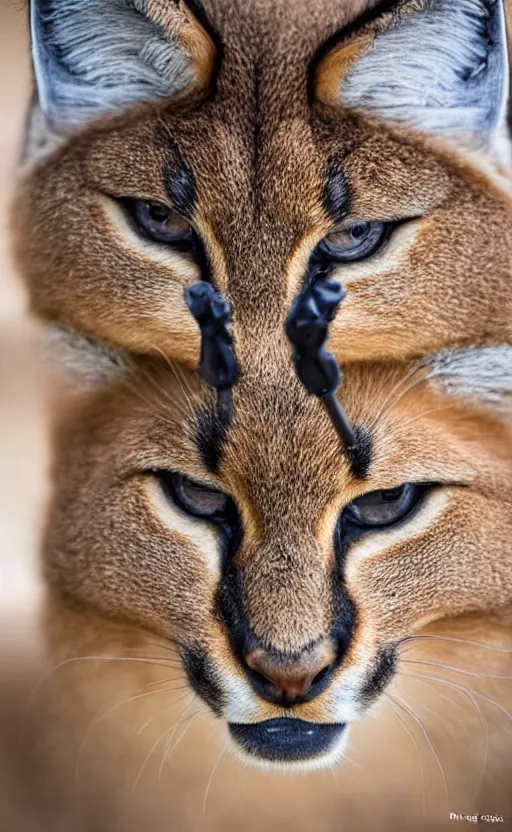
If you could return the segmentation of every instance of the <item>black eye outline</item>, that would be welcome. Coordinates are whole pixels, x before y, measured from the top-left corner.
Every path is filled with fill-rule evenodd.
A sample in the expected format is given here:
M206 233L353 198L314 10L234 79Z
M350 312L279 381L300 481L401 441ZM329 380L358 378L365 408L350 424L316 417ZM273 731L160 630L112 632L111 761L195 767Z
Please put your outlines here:
M393 230L399 223L395 221L360 221L346 228L334 229L322 239L317 248L316 257L335 263L349 263L365 261L377 254L389 239ZM343 250L337 248L334 242L335 234L354 234L354 248Z
M212 522L223 523L228 513L229 496L220 490L199 482L177 472L159 471L156 475L167 497L171 499L174 504L188 515ZM192 502L187 498L186 491L187 486L210 495L217 496L223 501L223 507L212 511L204 511L194 506Z
M240 515L233 499L224 492L190 478L180 473L166 470L158 470L150 473L157 479L166 498L175 506L187 515L217 526L223 535L227 555L232 554L238 547L242 533L242 525ZM184 494L184 485L190 485L195 488L203 489L207 492L220 495L226 499L222 510L206 513L195 509L186 498Z
M357 537L361 534L395 527L411 519L419 508L423 505L425 498L436 485L432 483L404 483L393 488L376 490L362 495L344 508L340 518L344 534L348 533L349 538ZM389 521L377 522L365 522L363 518L356 513L358 502L362 503L364 499L381 494L388 495L392 498L392 494L409 489L407 498L400 510ZM386 501L382 501L384 506Z
M171 247L172 249L188 253L195 250L197 243L197 236L191 224L184 218L171 208L165 204L149 200L128 198L120 200L131 224L135 231L143 238L159 244ZM151 211L160 213L162 223L167 216L171 220L173 216L183 224L182 232L177 228L175 233L160 232L156 226L152 228L152 222L158 224L158 216L151 216Z

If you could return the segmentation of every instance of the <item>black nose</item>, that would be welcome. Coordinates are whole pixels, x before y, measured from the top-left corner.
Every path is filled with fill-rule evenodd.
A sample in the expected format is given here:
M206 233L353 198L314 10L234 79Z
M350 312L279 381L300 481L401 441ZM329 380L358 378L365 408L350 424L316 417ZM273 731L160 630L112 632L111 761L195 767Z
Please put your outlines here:
M319 695L328 685L336 666L336 655L332 641L327 638L292 658L260 648L248 650L243 655L248 677L259 694L269 701L285 707L289 707L312 699Z
M229 724L229 730L235 742L239 745L250 755L257 758L278 762L297 762L323 756L329 753L340 739L345 726L341 724L326 724L312 723L297 719L277 718L253 724Z

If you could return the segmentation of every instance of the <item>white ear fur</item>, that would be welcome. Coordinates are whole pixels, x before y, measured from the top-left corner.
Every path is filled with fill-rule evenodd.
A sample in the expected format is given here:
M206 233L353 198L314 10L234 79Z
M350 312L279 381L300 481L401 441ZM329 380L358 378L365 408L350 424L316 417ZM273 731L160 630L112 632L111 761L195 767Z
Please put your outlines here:
M370 111L392 121L397 121L431 133L465 137L494 150L505 136L509 88L509 72L503 0L427 0L424 10L416 9L376 37L371 47L364 51L349 69L342 81L341 100L344 107Z
M186 87L192 79L189 57L179 45L166 37L161 26L144 13L145 0L30 0L32 51L40 108L51 126L59 132L78 126L103 113L117 110L133 103L166 98Z
M479 402L489 406L497 412L512 418L512 345L499 345L497 346L485 346L462 349L447 350L425 360L424 365L428 368L430 380L436 385L441 387L447 395Z

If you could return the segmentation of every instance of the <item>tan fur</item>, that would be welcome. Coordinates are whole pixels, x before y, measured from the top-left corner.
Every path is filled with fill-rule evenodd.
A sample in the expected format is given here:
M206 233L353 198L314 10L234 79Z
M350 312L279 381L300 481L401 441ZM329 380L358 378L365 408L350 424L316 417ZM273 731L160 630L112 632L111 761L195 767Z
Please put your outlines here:
M0 729L4 749L18 749L17 766L0 773L4 820L22 818L27 832L51 832L66 818L64 828L132 832L150 826L152 832L168 832L171 817L172 830L211 832L270 829L274 832L309 832L314 828L339 832L341 817L346 830L414 832L424 829L447 832L455 826L448 813L503 815L502 829L511 828L509 720L503 711L510 708L510 680L511 666L510 655L499 650L512 648L508 624L472 618L437 625L423 634L461 639L457 642L423 641L404 649L404 662L391 695L414 710L435 750L447 781L448 799L445 793L442 773L419 725L386 696L366 721L354 725L347 760L334 772L310 772L308 776L276 777L244 767L225 750L224 730L184 688L185 680L165 642L157 646L153 635L97 617L92 612L55 604L47 625L56 651L47 665L51 673L42 680L40 671L13 692L5 709L12 685L3 690ZM408 661L426 661L458 667L457 673ZM19 712L27 742L19 754ZM409 678L412 673L443 680ZM23 705L37 683L28 709ZM19 670L12 671L12 679L19 679ZM64 664L70 657L85 657Z
M322 723L339 715L339 697L352 699L348 757L362 762L363 769L343 768L338 793L331 793L328 779L317 778L303 805L304 817L325 816L325 829L337 829L337 812L344 811L355 829L421 829L421 792L425 787L427 828L449 829L448 811L510 813L505 787L509 777L502 713L490 700L507 709L510 682L485 679L485 674L510 675L510 656L472 645L471 641L503 648L510 642L483 617L499 612L504 623L512 598L512 577L509 554L512 525L510 429L485 408L449 400L427 383L424 369L397 365L362 365L347 369L343 399L350 418L368 427L374 439L374 462L364 484L354 479L321 406L308 397L290 374L286 349L277 342L270 363L257 350L235 398L235 418L218 475L204 469L191 434L194 411L211 396L192 375L164 364L138 363L124 379L71 399L57 426L56 490L46 533L45 570L49 587L46 635L52 676L43 685L52 714L47 729L59 783L67 782L62 771L79 765L82 798L73 811L85 813L113 789L120 798L111 811L123 818L125 798L154 743L160 750L140 775L147 788L135 793L135 806L160 829L172 804L181 825L196 824L199 795L225 743L224 727L237 689L237 716L248 721L271 718L284 712L253 694L229 646L226 632L213 610L220 570L206 553L207 526L196 540L184 535L176 509L155 503L159 485L141 471L172 469L224 489L235 498L244 519L244 542L235 560L241 570L248 621L268 643L292 651L324 635L332 616L329 576L333 561L333 529L340 509L360 493L414 479L443 482L416 517L397 530L369 536L350 547L344 572L347 588L357 607L358 621L351 647L328 689L313 701L293 708L293 715ZM380 646L417 633L430 623L430 633L470 642L433 641L403 646L396 678L365 725L358 687L373 666ZM199 645L209 656L227 698L226 712L212 729L206 706L191 692L177 661L175 645ZM189 782L193 803L157 786L159 761L175 724L187 719L200 712L164 778L163 784ZM299 784L280 785L281 803L269 809L270 829L288 823L295 829ZM450 785L450 801L446 804L439 770L420 728L389 696L414 709L441 759ZM254 828L260 828L262 782L257 775L242 774L254 808ZM237 796L222 800L233 764L227 759L218 789L221 817L238 810ZM485 710L489 769L480 793L474 796L483 763L481 706ZM381 788L377 816L366 811L369 778ZM448 672L437 665L454 665L483 678ZM213 814L208 828L226 828ZM459 703L446 711L445 695ZM469 689L469 695L450 687L451 682ZM414 681L410 673L435 678ZM442 714L452 721L447 735ZM401 776L389 779L386 772L399 770ZM258 408L247 406L257 393ZM470 612L478 618L454 620Z
M409 482L439 483L413 518L394 529L361 538L347 549L342 581L357 613L350 646L326 691L290 713L313 722L347 721L355 742L368 705L362 692L381 649L431 626L442 634L486 632L486 616L505 617L511 605L512 463L510 423L485 402L451 398L430 380L427 364L412 359L452 347L511 342L512 205L509 180L491 159L425 136L325 103L339 67L333 53L320 68L316 84L324 101L307 101L308 65L323 43L367 4L218 1L204 5L225 49L214 97L180 96L179 100L137 108L88 127L23 172L13 213L16 253L38 315L140 356L117 366L113 377L76 396L58 419L56 430L55 492L45 537L44 560L48 592L47 636L53 662L115 651L123 658L151 653L153 643L175 662L177 649L196 648L208 656L224 699L219 722L252 722L284 715L283 709L257 696L234 654L215 600L223 576L217 532L172 507L153 475L156 470L177 471L229 493L241 513L244 535L234 558L246 621L264 646L293 656L327 638L335 616L333 536L340 511L360 494ZM322 200L328 168L341 163L350 193L349 222L410 217L376 258L337 269L348 294L332 330L330 345L347 370L341 396L350 419L372 437L372 459L366 478L356 477L319 402L307 395L294 374L282 326L294 295L302 288L310 252L333 226ZM124 196L168 202L163 171L182 158L194 174L198 198L193 223L208 251L214 283L232 302L236 352L243 374L233 393L233 417L216 474L204 467L194 435L198 411L213 404L213 395L196 378L199 337L182 295L186 285L199 277L199 267L138 239L108 201ZM77 674L55 694L56 731L64 757L105 695L98 673L87 680L77 661ZM139 753L145 742L125 741L129 723L122 717L98 745L98 769L110 784L108 751ZM386 802L386 826L356 808L348 787L343 796L354 807L355 829L412 829L416 811L408 804L406 821ZM142 662L108 683L128 691L158 679ZM493 762L503 784L508 776L498 735ZM439 641L427 660L450 664L450 649ZM390 744L373 757L386 767L396 735L381 727ZM362 775L349 780L359 801L369 785ZM446 828L437 801L430 828ZM403 783L417 783L418 774L405 771ZM430 723L440 743L443 733L434 717ZM394 783L393 799L403 796L403 784ZM203 87L212 64L203 61ZM385 771L381 788L392 789ZM147 718L158 718L151 701Z
M455 345L511 340L512 204L509 182L497 186L492 168L439 141L316 101L307 102L308 65L327 38L354 17L363 4L309 3L281 0L278 4L233 2L205 4L206 10L224 45L214 97L204 101L190 91L169 103L141 107L86 128L22 174L13 213L16 258L29 286L33 309L44 318L77 326L91 335L137 352L161 351L191 366L197 360L198 342L183 299L184 286L195 277L180 278L172 251L150 243L134 248L134 233L126 227L121 235L106 217L101 195L139 197L169 203L162 177L167 166L184 158L197 183L198 201L193 219L212 261L212 280L232 301L237 342L246 338L248 328L264 333L282 326L293 296L305 282L307 256L334 224L326 215L321 198L333 158L342 168L351 197L347 225L362 219L419 218L413 239L402 248L399 234L372 260L340 267L336 274L349 292L335 323L332 343L339 360L401 359ZM317 74L317 88L331 85L330 76L335 55L328 55ZM303 247L302 265L290 286L288 272L298 245Z
M495 610L511 603L512 579L508 554L511 529L510 429L487 414L446 400L422 381L424 372L392 367L360 367L347 374L343 398L350 418L371 430L375 457L365 482L355 480L320 404L305 394L288 369L286 352L276 351L271 363L258 357L234 397L234 419L218 476L205 470L193 439L194 414L204 395L193 378L180 373L176 381L163 366L148 385L143 374L89 396L59 429L56 492L46 540L46 573L51 585L80 602L111 615L140 623L182 643L192 638L230 674L244 677L230 655L223 628L209 615L221 568L207 569L203 552L170 523L164 527L142 470L178 470L199 481L209 482L234 496L246 531L235 561L242 576L244 606L249 624L265 643L292 653L328 634L332 613L331 579L334 527L341 508L361 493L410 481L442 482L415 519L397 529L366 537L350 547L345 570L348 590L359 612L357 633L347 662L373 663L377 650L432 620L451 615ZM329 714L331 689L300 711L320 721ZM275 707L259 703L253 717L271 714ZM257 395L258 409L246 406Z

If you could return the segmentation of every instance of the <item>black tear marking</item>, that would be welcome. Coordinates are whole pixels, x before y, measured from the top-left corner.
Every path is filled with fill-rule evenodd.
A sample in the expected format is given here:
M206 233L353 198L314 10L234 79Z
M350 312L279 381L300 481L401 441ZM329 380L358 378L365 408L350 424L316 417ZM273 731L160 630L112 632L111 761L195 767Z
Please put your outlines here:
M363 480L367 478L372 461L373 455L373 443L371 435L360 425L356 425L352 427L356 438L355 444L346 449L347 456L350 462L352 475L359 480Z
M181 163L172 162L167 165L164 171L164 184L170 199L177 213L189 221L192 217L197 199L197 194L194 176L183 160Z
M233 653L240 663L244 666L243 656L248 647L257 641L248 621L246 612L244 608L242 578L240 570L231 558L224 561L221 579L216 593L215 608L219 620L226 628Z
M328 165L327 176L324 188L322 201L325 210L334 223L339 223L347 216L350 206L350 193L348 184L345 175L338 162L331 160Z
M380 649L376 662L365 682L361 691L361 697L368 701L372 701L383 692L396 670L397 662L397 654L395 645L389 645Z
M345 586L344 565L343 558L339 557L337 551L336 564L332 571L332 591L334 604L333 615L333 620L331 628L331 635L337 647L336 665L341 664L353 641L358 619L356 607Z
M200 648L195 647L184 646L180 648L180 653L186 674L192 688L209 706L215 715L220 717L225 704L224 697L214 670L207 656Z
M218 472L222 456L223 446L226 441L230 422L225 413L225 409L216 407L216 403L210 405L199 411L197 415L194 439L205 467L214 474Z

